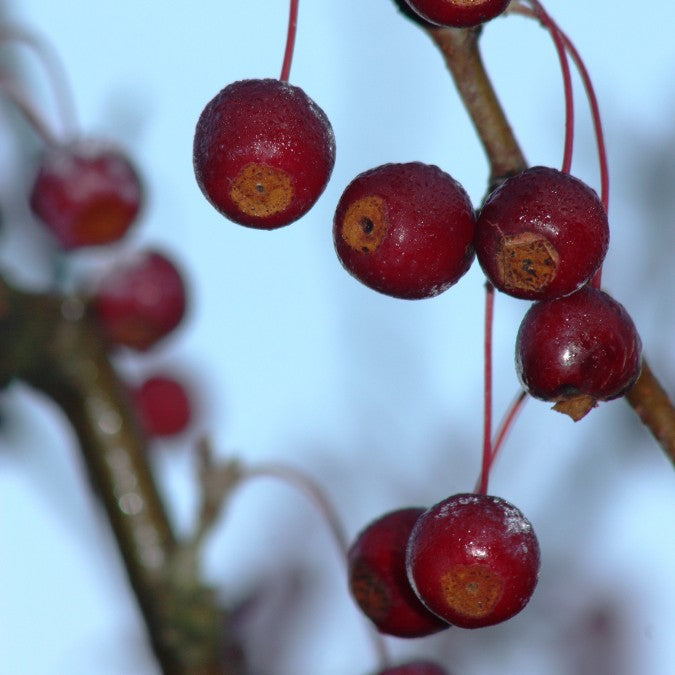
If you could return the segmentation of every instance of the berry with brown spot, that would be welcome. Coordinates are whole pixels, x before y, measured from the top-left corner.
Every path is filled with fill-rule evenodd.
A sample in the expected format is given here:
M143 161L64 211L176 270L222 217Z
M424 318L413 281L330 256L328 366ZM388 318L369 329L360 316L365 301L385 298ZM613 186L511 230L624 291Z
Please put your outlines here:
M548 401L556 401L555 409L568 415L577 421L597 405L597 401L611 400L624 395L633 385L639 376L641 367L641 341L635 325L623 306L602 290L587 286L573 294L559 299L534 303L526 314L520 326L516 341L516 368L523 387L534 397Z
M48 148L41 161L30 195L30 205L33 212L52 232L63 249L70 249L112 243L122 238L137 218L142 202L142 190L137 172L123 153L112 146L89 140L81 140L72 143Z
M193 160L196 179L204 195L218 211L234 222L258 229L273 229L287 225L304 215L315 203L324 190L332 172L335 159L335 140L331 125L323 110L299 88L277 79L249 79L232 83L219 92L205 107L196 126L193 150Z
M362 611L375 625L380 632L400 637L419 637L431 634L447 628L448 624L429 612L415 595L407 579L405 564L405 551L408 538L415 522L424 509L411 507L390 512L369 524L358 536L348 551L348 580L351 594Z
M409 6L424 19L435 24L460 28L475 26L494 18L503 12L511 0L406 0Z
M436 166L415 162L402 164L385 164L360 174L346 188L338 204L334 218L333 235L336 252L345 269L368 287L385 294L404 299L417 299L435 296L447 289L468 271L474 256L473 242L475 218L469 197L460 184Z
M409 580L420 600L434 613L451 624L466 628L476 628L500 623L521 611L530 599L537 582L540 563L539 545L531 524L516 507L498 497L480 494L456 494L436 504L419 517L411 533L407 547L406 562Z
M602 265L609 243L609 226L606 212L595 191L577 178L552 168L538 166L527 170L507 180L489 195L477 218L475 243L478 260L486 275L496 288L514 297L526 299L551 299L572 293L588 282Z

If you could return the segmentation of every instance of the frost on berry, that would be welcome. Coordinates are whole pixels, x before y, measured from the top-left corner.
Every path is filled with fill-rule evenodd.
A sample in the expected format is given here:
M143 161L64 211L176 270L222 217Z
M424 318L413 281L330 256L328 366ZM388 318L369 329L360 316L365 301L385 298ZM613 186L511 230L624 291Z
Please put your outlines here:
M335 160L335 140L333 130L325 113L303 90L284 81L272 79L248 79L232 83L224 88L205 106L196 126L193 148L193 160L196 180L204 195L219 212L236 223L259 229L273 229L287 225L301 217L312 207L324 190L332 172Z
M349 273L370 288L390 296L406 299L433 298L458 281L468 270L474 258L475 215L468 195L459 183L438 167L418 162L385 164L359 174L344 190L335 212L333 227L333 239L339 259Z
M452 496L430 508L417 519L407 544L406 561L408 577L418 597L431 611L451 624L466 628L474 628L496 624L510 618L523 609L531 597L537 582L539 566L539 546L531 524L517 508L499 497L477 494L461 494Z
M546 300L569 295L588 283L603 262L609 244L609 224L603 204L593 189L572 175L547 167L538 166L526 170L508 179L491 193L483 206L477 219L475 244L478 260L486 275L497 289L514 297L525 299Z

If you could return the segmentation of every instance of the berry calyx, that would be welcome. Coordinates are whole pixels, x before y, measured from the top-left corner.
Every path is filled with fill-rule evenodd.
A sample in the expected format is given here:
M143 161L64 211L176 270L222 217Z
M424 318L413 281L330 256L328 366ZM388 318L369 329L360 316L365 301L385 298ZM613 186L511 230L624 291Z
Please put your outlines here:
M478 260L486 275L499 290L514 297L526 299L550 299L570 294L588 282L602 265L609 243L609 226L606 212L595 191L577 178L552 168L537 166L529 169L507 180L489 195L477 218L475 243Z
M186 292L182 276L172 261L159 252L147 251L135 255L112 269L99 282L91 299L91 307L97 318L104 334L111 345L122 345L140 351L147 350L175 329L184 317L186 306Z
M183 384L176 379L163 375L155 375L144 380L139 387L133 389L131 393L137 414L144 430L149 437L167 437L179 434L187 428L191 420L192 414L192 408L190 398Z
M456 283L469 268L474 257L473 243L475 220L470 198L460 184L436 166L414 162L402 164L385 164L360 174L346 188L339 201L334 218L333 235L336 251L341 262L348 272L367 286L382 293L404 299L420 299L437 295Z
M494 18L503 12L511 0L406 0L407 4L424 19L435 24L460 28L475 26Z
M348 551L348 578L350 591L361 610L375 625L380 632L400 637L421 637L448 628L448 624L427 610L414 593L406 576L405 551L409 535L418 517L424 512L424 508L405 508L388 513L368 525L359 535Z
M430 661L413 661L408 663L390 667L383 670L378 671L377 675L448 675L448 671L442 667Z
M142 190L137 172L122 152L110 146L92 141L78 141L70 144L53 146L47 149L41 161L30 195L30 205L33 212L50 230L64 249L74 249L82 247L108 244L117 241L123 237L137 218L142 200Z
M421 515L413 527L407 547L406 562L409 580L419 598L432 612L451 624L466 628L474 628L492 625L512 617L524 608L531 596L537 583L540 560L539 546L531 524L516 507L500 497L476 494L457 494L438 503Z
M528 310L520 326L516 341L516 368L523 387L535 398L557 402L554 409L569 415L576 421L580 419L601 401L611 400L624 395L633 385L640 374L641 362L641 340L633 322L623 306L602 290L587 286L573 294L556 300L537 302Z
M322 109L299 88L283 81L272 79L250 79L232 83L219 92L207 105L199 118L194 136L193 159L196 179L204 195L218 211L234 222L258 229L272 229L287 225L301 217L312 207L324 190L332 172L335 159L335 141L331 124Z

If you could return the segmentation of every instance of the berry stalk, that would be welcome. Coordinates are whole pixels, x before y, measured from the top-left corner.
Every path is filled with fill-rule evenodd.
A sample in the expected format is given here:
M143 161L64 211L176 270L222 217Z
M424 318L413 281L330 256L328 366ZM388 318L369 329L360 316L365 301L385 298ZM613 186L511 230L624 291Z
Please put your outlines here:
M280 80L286 82L289 80L290 72L294 50L295 40L297 28L297 21L299 0L290 0L289 13L289 19L287 33L287 38L283 62L280 76Z
M478 494L487 495L490 468L493 454L491 443L492 403L492 347L495 288L490 282L486 282L485 327L484 350L484 419L482 465Z

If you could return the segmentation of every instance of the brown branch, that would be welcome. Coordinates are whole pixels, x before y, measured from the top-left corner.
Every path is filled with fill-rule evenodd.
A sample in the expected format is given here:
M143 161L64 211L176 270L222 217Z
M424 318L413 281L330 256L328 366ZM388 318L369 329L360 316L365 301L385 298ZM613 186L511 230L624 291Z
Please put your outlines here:
M460 96L472 120L489 160L491 169L489 192L507 177L519 173L526 168L526 162L492 86L482 61L478 43L479 31L431 27L423 27L440 50L451 73ZM626 396L626 401L632 406L671 460L675 464L675 407L647 363L643 360L642 372L635 386Z
M148 629L152 646L165 675L212 675L236 672L222 665L225 616L217 606L212 590L200 583L197 574L196 552L183 549L176 541L147 460L148 448L127 398L126 390L117 377L95 321L86 313L84 304L80 299L19 291L0 278L0 384L17 377L46 394L60 406L74 427L92 484L105 509Z

